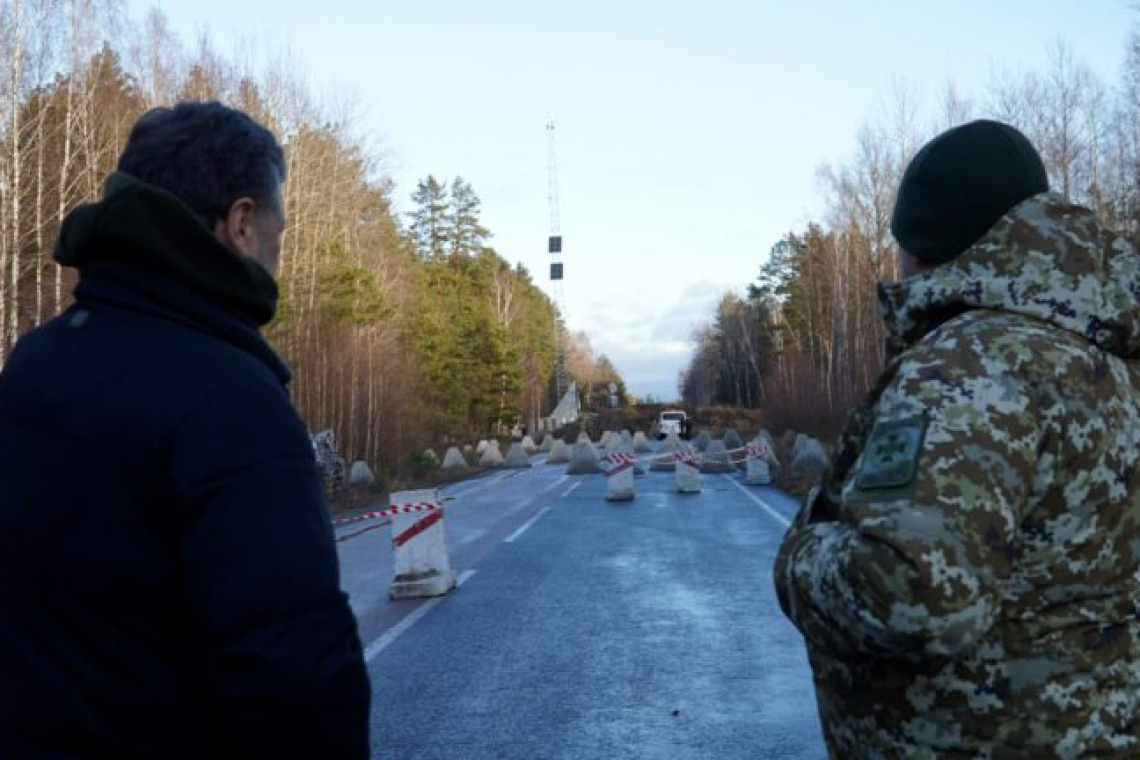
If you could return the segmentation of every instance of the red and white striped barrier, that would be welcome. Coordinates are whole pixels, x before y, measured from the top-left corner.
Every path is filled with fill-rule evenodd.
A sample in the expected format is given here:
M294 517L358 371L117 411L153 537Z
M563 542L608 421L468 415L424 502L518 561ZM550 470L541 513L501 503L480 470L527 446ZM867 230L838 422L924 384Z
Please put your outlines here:
M387 516L387 510L377 510L354 516L336 519L331 522L334 527Z
M605 456L605 461L613 466L605 472L607 479L607 501L628 501L634 499L634 483L633 479L634 467L637 458L634 454L625 452L615 452Z
M435 489L391 493L389 508L382 511L382 515L391 517L394 571L389 591L392 599L440 596L456 586L456 576L450 567L444 530L442 501Z
M700 465L701 459L699 452L686 450L682 450L675 453L676 466L675 471L675 478L677 490L682 493L699 493L701 489Z
M608 477L633 467L637 459L634 454L623 452L616 452L606 456L605 460L615 466L605 473Z
M380 512L380 516L392 516L398 514L406 514L414 512L419 512L437 510L442 509L442 504L437 501L432 501L428 502L424 502L401 504L394 504L389 508Z
M769 461L770 451L768 445L763 441L747 444L746 477L746 484L751 485L766 485L772 482Z

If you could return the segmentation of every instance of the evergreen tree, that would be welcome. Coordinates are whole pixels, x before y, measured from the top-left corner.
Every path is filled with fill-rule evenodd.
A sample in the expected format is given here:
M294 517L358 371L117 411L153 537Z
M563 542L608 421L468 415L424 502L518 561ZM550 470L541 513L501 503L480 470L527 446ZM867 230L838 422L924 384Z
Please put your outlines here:
M410 230L420 256L425 260L442 258L448 250L453 225L447 186L441 183L431 174L417 183L417 188L411 197L417 208L410 214L412 222Z
M489 230L481 225L479 218L482 203L469 183L457 176L452 183L450 192L451 202L450 224L451 228L449 239L451 253L470 256L478 253L483 247L484 241L491 236Z

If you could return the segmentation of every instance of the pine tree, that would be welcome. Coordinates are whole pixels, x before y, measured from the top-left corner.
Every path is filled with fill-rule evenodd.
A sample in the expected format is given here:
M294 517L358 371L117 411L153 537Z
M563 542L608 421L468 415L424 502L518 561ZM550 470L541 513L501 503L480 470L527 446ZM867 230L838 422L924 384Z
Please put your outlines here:
M412 221L410 230L420 256L424 259L438 259L443 257L447 251L453 230L453 224L447 186L441 183L431 174L424 179L420 180L411 198L417 207L410 215Z
M479 218L482 203L469 183L457 176L452 183L450 192L451 200L451 208L450 221L451 228L450 237L450 253L471 256L480 252L486 239L490 237L490 231L481 225Z

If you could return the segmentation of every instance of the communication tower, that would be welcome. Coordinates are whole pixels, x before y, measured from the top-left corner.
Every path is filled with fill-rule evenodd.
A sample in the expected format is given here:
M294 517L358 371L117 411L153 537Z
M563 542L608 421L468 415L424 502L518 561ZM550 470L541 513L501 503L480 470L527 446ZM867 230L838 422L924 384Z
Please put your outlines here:
M550 217L550 231L548 239L548 251L551 256L550 273L554 302L562 321L557 334L557 354L555 370L556 395L560 400L569 388L569 380L567 366L565 328L566 314L563 289L564 267L562 256L562 238L560 229L557 167L555 147L555 124L551 118L546 125L548 148L548 197Z

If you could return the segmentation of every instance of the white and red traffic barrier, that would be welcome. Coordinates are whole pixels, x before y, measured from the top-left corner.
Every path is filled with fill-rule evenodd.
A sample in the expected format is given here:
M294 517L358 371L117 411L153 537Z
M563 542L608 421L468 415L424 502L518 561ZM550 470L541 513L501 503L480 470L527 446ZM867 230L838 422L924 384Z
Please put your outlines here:
M765 485L770 484L772 480L769 463L770 450L766 442L758 441L747 445L746 476L746 484L751 485Z
M608 468L605 472L607 479L607 501L628 501L634 499L634 482L633 478L636 456L630 452L612 452L604 458Z
M682 450L675 453L675 476L677 490L682 493L699 493L701 489L701 480L700 471L701 457L698 451Z
M449 564L443 521L443 504L436 489L394 492L390 498L390 507L380 514L391 518L394 572L389 591L392 599L441 596L456 586L456 577Z
M338 527L344 525L367 520L379 518L386 516L386 510L376 510L353 516L334 519L330 522L334 527Z

